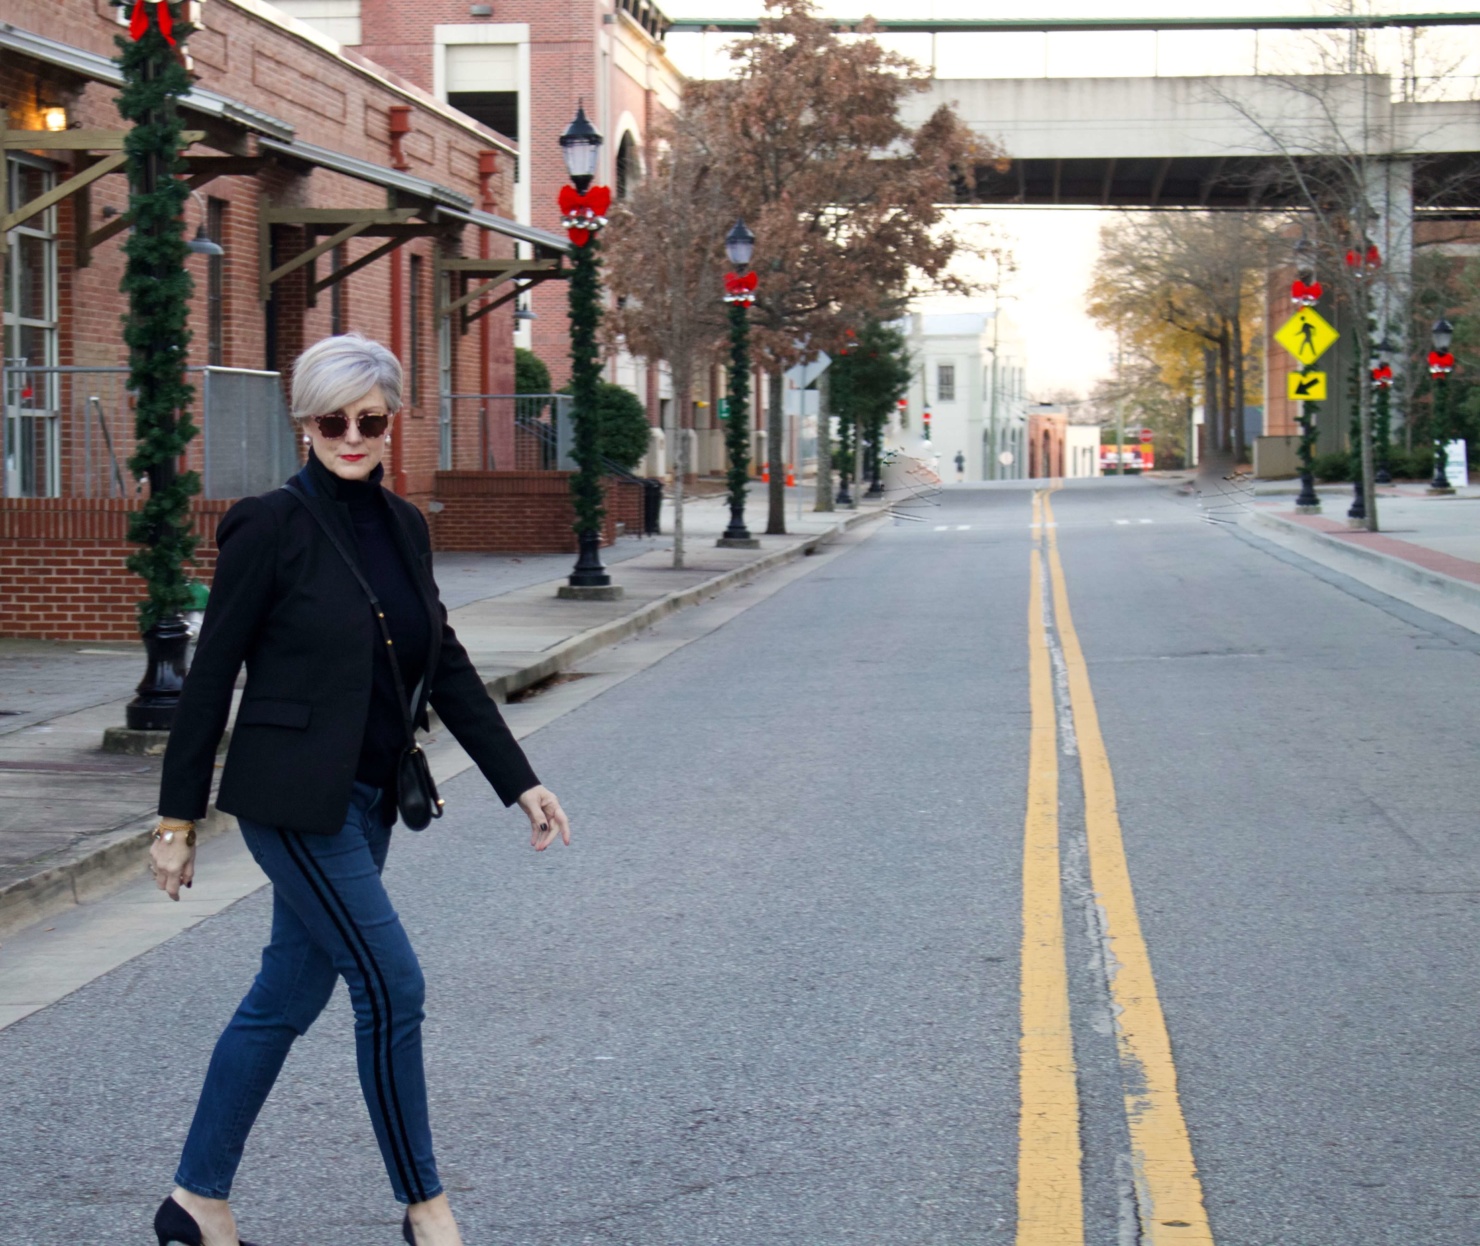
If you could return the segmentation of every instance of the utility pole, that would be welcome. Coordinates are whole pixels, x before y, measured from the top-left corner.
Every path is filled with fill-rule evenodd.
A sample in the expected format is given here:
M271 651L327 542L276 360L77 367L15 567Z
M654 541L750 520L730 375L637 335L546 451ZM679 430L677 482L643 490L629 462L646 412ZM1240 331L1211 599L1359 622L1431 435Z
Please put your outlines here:
M1124 409L1123 370L1123 344L1120 332L1117 328L1116 373L1116 408L1117 430L1117 476L1125 476L1124 439Z

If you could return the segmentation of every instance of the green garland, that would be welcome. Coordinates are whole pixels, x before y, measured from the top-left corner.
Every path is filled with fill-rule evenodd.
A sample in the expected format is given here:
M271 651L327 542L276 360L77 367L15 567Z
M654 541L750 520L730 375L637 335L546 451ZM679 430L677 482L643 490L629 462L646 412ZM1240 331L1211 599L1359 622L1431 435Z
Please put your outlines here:
M1316 404L1309 400L1302 400L1302 413L1297 419L1301 429L1300 439L1297 448L1302 475L1309 475L1313 473L1314 446L1317 434L1317 414L1315 410Z
M598 353L598 333L601 316L598 259L596 234L591 234L586 243L571 246L573 263L569 285L569 311L571 343L574 443L571 454L579 468L570 483L576 518L572 528L577 533L600 530L604 518L599 403L600 367Z
M749 475L749 422L750 370L748 309L739 303L730 303L728 309L731 359L729 373L728 410L725 438L729 461L727 477L729 506L742 512L746 500Z
M182 128L175 102L191 88L190 76L153 19L138 42L121 35L116 41L125 84L116 102L121 116L134 124L124 142L130 190L128 217L132 229L123 249L128 260L120 289L129 297L123 332L129 351L129 386L135 397L136 450L127 463L132 473L149 478L151 493L142 510L131 516L128 537L141 547L127 558L127 567L145 580L148 596L137 608L141 633L186 609L192 601L184 566L192 561L198 539L191 533L189 499L201 489L197 473L176 471L176 463L197 431L188 412L195 392L183 379L190 334L186 326L193 283L187 269L183 214L189 190L182 179ZM181 43L194 28L177 20L174 34Z
M1374 400L1375 429L1374 427L1375 472L1378 474L1391 472L1390 452L1391 432L1391 390L1390 385L1377 389Z

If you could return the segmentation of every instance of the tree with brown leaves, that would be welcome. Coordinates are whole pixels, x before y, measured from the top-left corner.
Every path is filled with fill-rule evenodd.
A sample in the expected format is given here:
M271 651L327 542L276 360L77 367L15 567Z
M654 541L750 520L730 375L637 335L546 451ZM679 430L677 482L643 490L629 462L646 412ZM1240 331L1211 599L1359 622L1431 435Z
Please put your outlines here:
M675 567L684 563L683 493L687 462L687 430L692 427L693 388L698 369L714 358L727 329L723 304L724 236L734 215L719 164L693 114L676 117L657 137L655 166L614 210L606 234L608 287L618 300L607 321L609 334L639 356L667 361L671 371L674 406Z
M723 167L733 215L742 215L755 231L760 282L751 319L756 356L769 375L767 451L771 481L767 533L784 533L784 436L782 374L786 368L842 344L846 328L869 315L891 318L911 294L925 289L969 291L948 269L961 244L942 227L947 209L993 152L944 107L916 129L899 120L900 103L928 82L917 66L867 38L846 39L818 17L810 0L768 0L760 30L731 46L737 72L733 79L689 84L686 100Z

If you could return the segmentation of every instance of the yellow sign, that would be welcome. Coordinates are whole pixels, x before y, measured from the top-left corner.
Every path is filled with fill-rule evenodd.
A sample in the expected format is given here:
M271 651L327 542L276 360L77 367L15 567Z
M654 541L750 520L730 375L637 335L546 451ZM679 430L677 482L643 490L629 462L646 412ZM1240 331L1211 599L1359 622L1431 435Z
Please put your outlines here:
M1291 400L1322 401L1327 400L1327 372L1312 372L1300 373L1292 372L1287 375L1287 395Z
M1338 332L1312 308L1301 308L1274 335L1275 340L1303 365L1316 362L1339 337Z

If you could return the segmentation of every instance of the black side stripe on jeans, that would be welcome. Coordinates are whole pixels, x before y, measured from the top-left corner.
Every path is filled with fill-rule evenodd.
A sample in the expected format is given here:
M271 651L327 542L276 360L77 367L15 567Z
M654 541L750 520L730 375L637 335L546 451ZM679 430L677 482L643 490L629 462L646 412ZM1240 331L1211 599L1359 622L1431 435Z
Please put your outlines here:
M365 983L372 1014L372 1042L376 1054L373 1063L376 1091L385 1121L387 1137L398 1174L412 1202L426 1202L425 1191L420 1181L396 1091L390 1047L393 1027L393 1015L383 973L347 908L318 864L307 850L297 832L282 830L282 834L290 855L348 948Z

